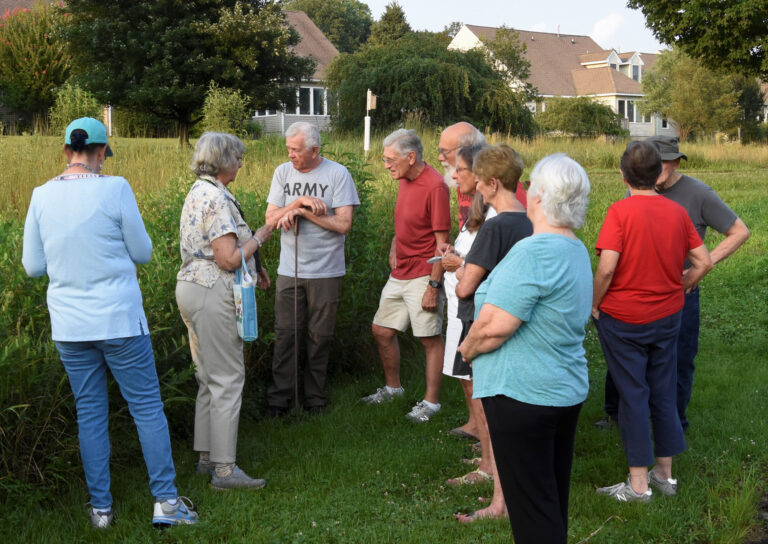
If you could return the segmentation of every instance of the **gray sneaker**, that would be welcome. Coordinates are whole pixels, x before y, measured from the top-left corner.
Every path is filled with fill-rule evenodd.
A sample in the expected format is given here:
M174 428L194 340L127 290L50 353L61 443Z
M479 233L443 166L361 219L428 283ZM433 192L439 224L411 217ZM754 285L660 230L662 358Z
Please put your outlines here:
M252 478L239 468L235 466L232 473L225 477L220 477L213 473L210 484L214 489L221 490L227 490L237 488L242 488L257 489L265 487L267 480Z
M650 488L643 493L636 493L632 488L629 478L626 482L622 482L614 485L597 489L597 493L600 494L612 497L619 502L649 502L652 498L652 492Z
M110 508L102 510L98 510L94 511L94 509L89 507L90 513L90 520L93 528L102 530L106 529L110 526L112 522L114 517L112 509Z
M672 478L666 479L662 479L655 473L655 469L651 469L648 475L648 479L649 485L653 487L665 496L672 496L676 495L677 489L677 480Z
M615 417L608 415L603 418L595 422L593 425L598 428L604 430L617 426L617 421Z
M361 398L362 402L369 404L379 404L393 400L396 397L402 396L404 391L402 387L390 392L385 385L384 387L378 388L375 393Z
M438 404L436 408L429 407L424 401L419 401L405 417L410 420L417 423L428 422L432 416L440 410L440 404Z

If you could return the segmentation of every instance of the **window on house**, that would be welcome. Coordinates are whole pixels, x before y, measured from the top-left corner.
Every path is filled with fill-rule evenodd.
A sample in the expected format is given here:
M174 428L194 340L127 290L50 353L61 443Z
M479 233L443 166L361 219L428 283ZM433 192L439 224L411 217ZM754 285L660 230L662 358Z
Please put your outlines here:
M645 116L644 114L643 121L645 123L651 123L651 116L650 114L646 114Z
M617 70L618 68L617 64L613 63L611 63L610 66L612 69Z
M668 128L668 119L666 118L662 118L662 128Z
M631 122L635 122L635 112L634 103L631 101L627 101L627 114L626 112L627 119Z
M324 115L325 112L323 96L323 88L313 88L312 91L313 104L312 111L314 115Z
M311 89L303 87L299 89L299 102L297 110L297 113L303 115L309 115L311 112L310 104L311 96Z
M632 79L636 81L640 81L640 66L636 65L632 66Z
M618 103L618 113L624 118L626 118L626 113L625 115L626 107L626 101L624 100L619 100Z

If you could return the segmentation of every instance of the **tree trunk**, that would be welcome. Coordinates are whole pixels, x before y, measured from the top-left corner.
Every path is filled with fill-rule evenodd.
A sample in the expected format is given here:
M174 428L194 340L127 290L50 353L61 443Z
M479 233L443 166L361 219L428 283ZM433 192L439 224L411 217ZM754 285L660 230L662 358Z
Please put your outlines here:
M187 121L178 120L177 122L179 137L179 146L182 148L189 147L189 133L190 123Z

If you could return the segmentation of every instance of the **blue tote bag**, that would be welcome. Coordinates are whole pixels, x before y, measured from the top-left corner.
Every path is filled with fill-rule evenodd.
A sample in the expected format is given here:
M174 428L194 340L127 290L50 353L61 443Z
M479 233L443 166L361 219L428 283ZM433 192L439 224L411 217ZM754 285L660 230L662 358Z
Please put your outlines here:
M255 292L255 282L249 273L247 269L242 248L241 251L241 267L235 271L235 281L233 286L233 290L236 313L238 335L246 342L252 342L258 338L257 310Z

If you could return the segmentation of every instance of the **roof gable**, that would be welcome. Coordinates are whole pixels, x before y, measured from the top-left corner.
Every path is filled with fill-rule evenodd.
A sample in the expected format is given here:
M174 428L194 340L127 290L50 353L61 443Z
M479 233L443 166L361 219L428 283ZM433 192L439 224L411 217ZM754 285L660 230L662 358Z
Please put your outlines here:
M327 38L324 34L304 12L291 10L283 10L287 23L295 29L299 35L301 40L297 45L293 47L293 52L302 57L312 57L316 62L316 68L312 78L315 80L320 80L324 79L326 68L335 57L339 55L339 51Z
M606 51L588 36L537 32L515 29L526 48L525 56L531 64L529 82L538 89L539 94L547 96L551 95L574 96L576 91L570 71L582 68L579 59L579 55L601 53L607 58ZM482 40L493 40L496 34L496 28L471 25L465 26Z
M583 68L572 71L572 77L577 95L612 95L619 94L642 95L642 89L641 84L618 71L609 67L598 67L600 68L587 69Z

